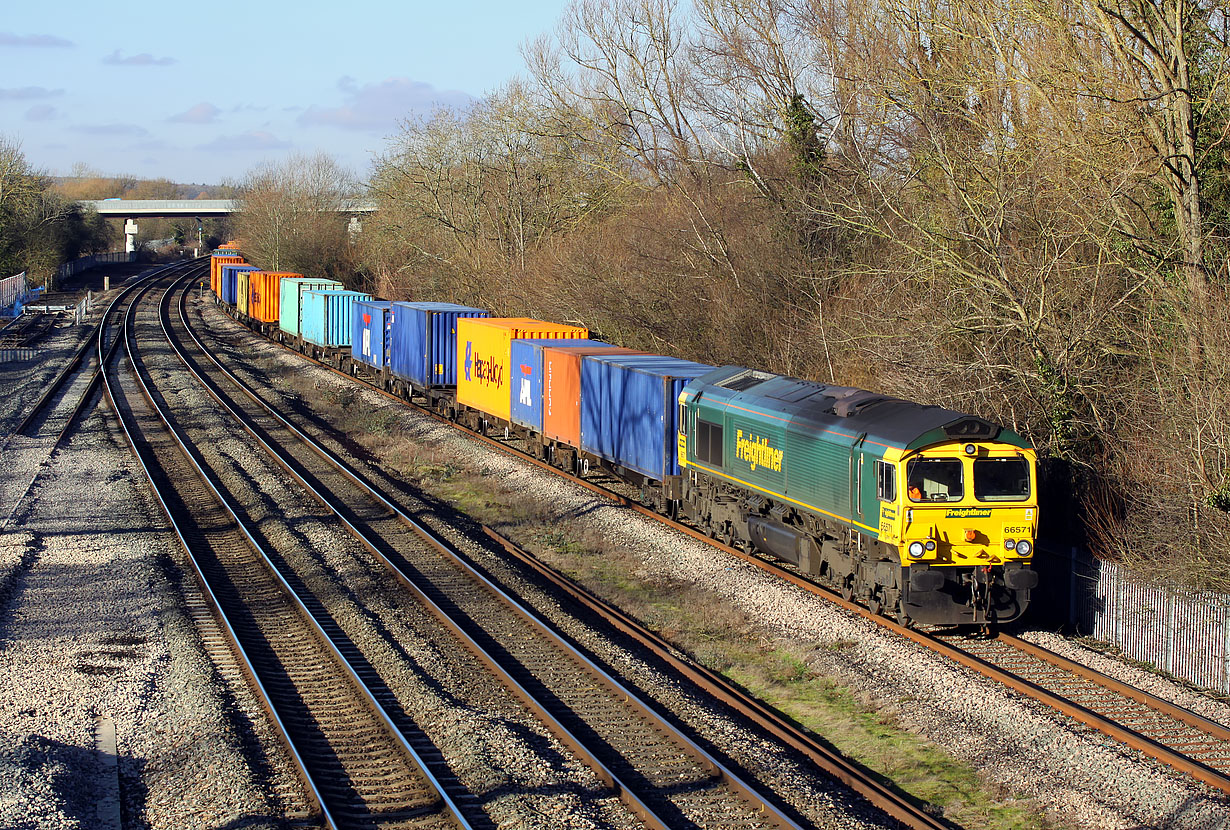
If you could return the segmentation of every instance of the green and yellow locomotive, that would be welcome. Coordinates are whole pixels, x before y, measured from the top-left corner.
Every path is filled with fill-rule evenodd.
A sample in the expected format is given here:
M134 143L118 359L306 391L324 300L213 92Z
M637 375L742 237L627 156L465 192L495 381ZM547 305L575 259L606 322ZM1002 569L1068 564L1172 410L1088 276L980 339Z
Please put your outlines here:
M984 625L1014 620L1024 612L1038 575L1030 567L1037 530L1036 453L1025 438L977 417L846 387L832 386L729 365L690 382L679 397L679 458L683 471L681 510L700 526L730 542L742 540L775 557L795 563L803 571L878 612L892 613L902 622Z

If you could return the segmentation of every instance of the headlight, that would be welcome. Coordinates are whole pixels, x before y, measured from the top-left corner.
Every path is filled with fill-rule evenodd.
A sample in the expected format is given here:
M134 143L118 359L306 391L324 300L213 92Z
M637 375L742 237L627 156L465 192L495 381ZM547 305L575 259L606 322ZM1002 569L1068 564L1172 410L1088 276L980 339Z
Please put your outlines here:
M925 545L927 551L934 551L936 548L936 543L932 540L928 540Z
M919 558L923 556L925 549L923 543L918 541L910 543L908 550L909 555L914 558Z
M1016 545L1016 552L1018 556L1025 557L1029 556L1032 551L1032 544L1027 540L1019 540Z
M1011 551L1016 549L1017 544L1014 540L1010 539L1004 539L1004 546L1005 550Z

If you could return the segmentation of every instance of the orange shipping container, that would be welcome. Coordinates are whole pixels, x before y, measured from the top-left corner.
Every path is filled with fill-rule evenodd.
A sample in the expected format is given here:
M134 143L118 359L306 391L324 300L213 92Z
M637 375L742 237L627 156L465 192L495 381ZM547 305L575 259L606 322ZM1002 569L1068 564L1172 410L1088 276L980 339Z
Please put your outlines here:
M248 312L249 316L262 322L277 324L279 320L280 300L280 282L282 278L300 278L301 274L290 272L277 272L256 271L248 273L249 291Z
M240 264L246 264L246 260L241 256L221 256L216 253L210 257L210 266L211 288L217 296L221 297L221 266L225 265Z
M605 355L616 354L634 355L647 353L620 347L609 346L594 347L561 348L543 347L543 390L542 394L543 424L542 434L546 437L573 447L580 447L581 416L580 407L581 383L581 364L584 356L601 354Z
M533 338L550 339L583 339L588 337L588 329L527 318L459 318L457 322L457 402L507 421L510 415L511 343L513 339Z

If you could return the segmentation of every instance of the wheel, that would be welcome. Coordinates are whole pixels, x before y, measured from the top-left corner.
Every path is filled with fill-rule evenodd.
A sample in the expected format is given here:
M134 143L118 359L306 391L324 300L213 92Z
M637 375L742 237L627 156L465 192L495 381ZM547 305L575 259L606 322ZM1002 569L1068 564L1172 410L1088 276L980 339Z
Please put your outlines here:
M912 621L906 610L903 602L898 602L895 614L896 622L904 628L909 628Z

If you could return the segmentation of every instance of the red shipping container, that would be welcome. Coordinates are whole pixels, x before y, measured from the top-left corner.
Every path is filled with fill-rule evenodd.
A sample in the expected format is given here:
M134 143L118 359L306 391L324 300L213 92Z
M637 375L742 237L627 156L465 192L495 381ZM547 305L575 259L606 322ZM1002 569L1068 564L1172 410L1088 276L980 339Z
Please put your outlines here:
M638 355L647 353L622 347L596 347L558 348L548 346L543 348L543 436L576 448L581 447L580 424L581 361L586 355L611 354Z

